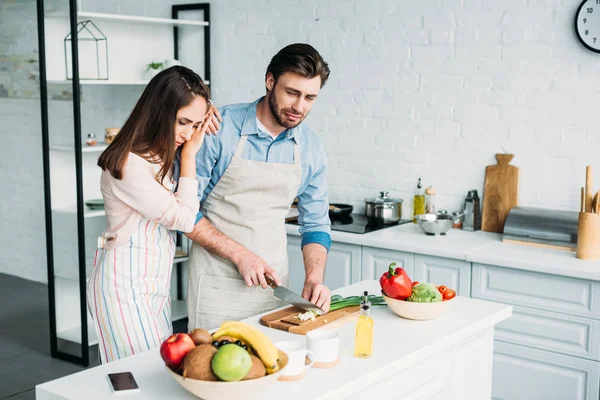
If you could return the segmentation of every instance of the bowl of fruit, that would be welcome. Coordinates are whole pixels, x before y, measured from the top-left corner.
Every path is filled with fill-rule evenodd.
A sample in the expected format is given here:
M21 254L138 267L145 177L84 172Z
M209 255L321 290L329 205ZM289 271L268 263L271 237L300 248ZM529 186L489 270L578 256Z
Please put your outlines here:
M401 317L414 320L431 320L436 318L443 314L450 307L456 295L455 291L443 285L436 285L426 282L411 281L404 269L400 267L394 268L396 263L392 263L389 268L389 271L384 273L380 278L380 282L382 289L382 295L389 308L396 314Z
M205 400L250 399L260 398L266 387L277 381L288 361L287 354L276 348L272 341L257 328L239 321L230 321L222 324L220 328L212 334L202 329L196 329L188 334L175 334L165 340L161 346L160 352L170 376L187 391Z

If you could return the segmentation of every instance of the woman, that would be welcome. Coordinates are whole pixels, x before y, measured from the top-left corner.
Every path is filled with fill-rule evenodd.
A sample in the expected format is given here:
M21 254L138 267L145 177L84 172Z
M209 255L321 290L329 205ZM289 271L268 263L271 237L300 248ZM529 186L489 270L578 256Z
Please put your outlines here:
M207 127L213 113L220 117L214 107L209 107L209 90L197 74L183 66L175 66L161 72L150 81L125 124L110 146L101 155L97 163L102 169L101 186L108 223L107 231L101 236L87 290L88 304L99 340L99 348L102 364L159 346L163 340L172 334L169 288L175 250L175 230L187 232L193 231L198 205L195 155L202 145ZM172 169L176 152L181 145L181 168L177 191L173 193Z

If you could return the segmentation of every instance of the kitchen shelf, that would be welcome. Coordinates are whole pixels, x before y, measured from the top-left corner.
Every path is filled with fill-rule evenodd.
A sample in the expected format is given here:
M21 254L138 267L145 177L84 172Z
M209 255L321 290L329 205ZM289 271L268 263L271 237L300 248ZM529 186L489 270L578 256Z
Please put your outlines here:
M120 85L127 86L144 86L148 84L150 80L132 80L128 81L110 80L87 80L83 79L79 81L80 85L90 85L94 86L105 85L112 85L116 86ZM59 85L72 85L72 80L47 80L48 84ZM211 83L207 80L203 81L208 85Z
M84 218L89 218L105 216L106 214L104 209L98 210L92 210L84 206ZM53 209L53 211L58 212L73 214L77 214L77 209L75 206L71 207Z
M88 153L101 152L105 150L108 146L108 144L103 143L92 146L86 146L82 147L82 153ZM74 146L58 145L54 145L56 146L50 146L50 150L66 152L70 152L70 153L74 152Z
M148 17L144 16L127 15L111 14L107 13L85 12L81 11L76 13L79 20L88 19L122 21L149 24L156 24L177 26L202 27L209 26L209 21L197 21L176 19ZM49 13L46 17L55 18L69 18L69 15L64 13Z

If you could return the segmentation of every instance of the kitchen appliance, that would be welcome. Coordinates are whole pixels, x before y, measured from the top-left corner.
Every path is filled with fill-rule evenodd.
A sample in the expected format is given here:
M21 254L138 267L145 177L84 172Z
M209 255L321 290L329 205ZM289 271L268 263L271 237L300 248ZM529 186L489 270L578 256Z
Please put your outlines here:
M326 312L314 304L303 298L285 287L277 285L273 279L269 276L265 274L265 278L269 286L274 289L274 295L280 299L292 305L305 311L311 311L317 315L322 315Z
M385 224L390 223L394 223L400 220L402 216L402 199L397 199L388 197L388 191L380 191L379 197L365 199L365 215L368 219Z
M522 207L518 206L511 209L506 220L504 227L503 242L515 243L540 247L549 247L564 250L574 251L577 246L579 213L574 211L567 211L528 207Z
M331 230L336 231L346 232L359 234L363 234L387 228L412 222L412 220L401 219L395 223L385 224L379 222L370 220L365 215L353 213L345 217L336 219L331 219ZM297 218L285 222L294 225L299 225Z
M481 229L481 219L480 204L480 200L478 196L477 190L471 190L465 199L464 208L464 220L462 229L469 231L475 231Z

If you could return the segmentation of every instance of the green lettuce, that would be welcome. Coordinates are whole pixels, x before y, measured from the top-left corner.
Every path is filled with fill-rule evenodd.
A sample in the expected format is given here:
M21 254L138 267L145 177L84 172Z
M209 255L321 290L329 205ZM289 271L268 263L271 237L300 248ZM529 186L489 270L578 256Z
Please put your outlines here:
M424 282L414 286L411 296L406 301L424 303L441 302L442 300L442 296L438 289L433 285L429 283Z

